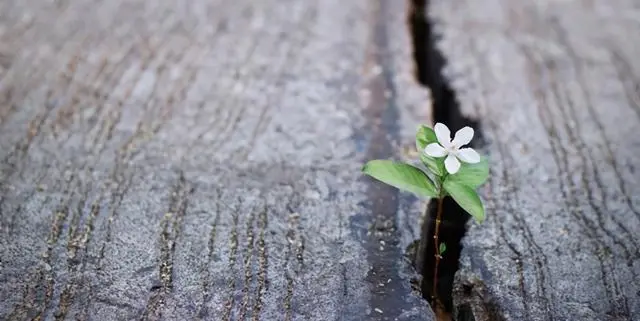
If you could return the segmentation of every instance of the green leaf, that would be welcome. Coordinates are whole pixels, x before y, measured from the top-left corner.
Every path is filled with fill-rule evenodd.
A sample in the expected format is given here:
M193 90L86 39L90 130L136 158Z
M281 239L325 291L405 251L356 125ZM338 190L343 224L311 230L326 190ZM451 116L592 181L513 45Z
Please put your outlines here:
M449 179L449 177L443 182L443 187L456 202L475 219L478 223L482 223L485 218L485 213L483 205L479 197L473 189L454 180Z
M435 134L434 130L424 125L421 125L416 135L416 147L418 151L418 152L422 152L427 145L434 142L437 142L437 138Z
M371 160L362 168L362 172L372 177L385 183L405 191L411 192L421 197L430 198L438 196L435 186L425 173L419 169L408 164L390 161L391 160Z
M421 160L429 170L438 176L442 176L445 175L444 157L440 158L436 158L430 157L422 153L421 154Z
M446 245L443 241L443 243L440 243L439 248L439 255L441 255L445 253L446 249Z
M456 174L450 175L446 178L448 180L456 181L455 182L469 187L474 190L481 185L486 181L489 175L489 168L488 161L486 157L482 157L480 162L475 164L462 163L460 169Z

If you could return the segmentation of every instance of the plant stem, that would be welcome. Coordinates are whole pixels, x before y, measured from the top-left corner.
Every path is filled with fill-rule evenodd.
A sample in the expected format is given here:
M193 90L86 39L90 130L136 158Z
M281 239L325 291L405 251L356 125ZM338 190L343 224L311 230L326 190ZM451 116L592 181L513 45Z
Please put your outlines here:
M437 294L438 269L441 256L439 249L439 231L441 220L442 213L443 209L443 201L444 197L440 196L438 200L437 209L437 213L435 223L434 243L435 251L435 264L433 278L433 284L432 297L436 302L433 304L437 304L438 295Z

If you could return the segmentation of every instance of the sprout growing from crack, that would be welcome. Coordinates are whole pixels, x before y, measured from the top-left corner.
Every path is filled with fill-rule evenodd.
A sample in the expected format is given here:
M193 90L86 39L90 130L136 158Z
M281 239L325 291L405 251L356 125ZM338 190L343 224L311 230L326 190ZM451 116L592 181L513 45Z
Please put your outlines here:
M440 258L442 258L442 254L444 254L446 250L446 244L443 242L442 241L439 245L439 254Z
M417 166L409 164L387 160L371 160L362 168L362 172L374 178L399 189L413 193L420 197L438 199L434 238L435 260L432 296L437 304L437 275L439 262L446 250L446 245L439 242L439 229L443 213L443 199L448 195L479 223L483 222L485 218L484 206L476 192L477 188L487 180L489 174L488 161L471 148L461 148L471 142L475 131L470 127L465 127L457 131L453 139L447 126L441 123L436 123L433 129L423 125L418 130L416 137L416 149L421 152L420 158L421 164Z

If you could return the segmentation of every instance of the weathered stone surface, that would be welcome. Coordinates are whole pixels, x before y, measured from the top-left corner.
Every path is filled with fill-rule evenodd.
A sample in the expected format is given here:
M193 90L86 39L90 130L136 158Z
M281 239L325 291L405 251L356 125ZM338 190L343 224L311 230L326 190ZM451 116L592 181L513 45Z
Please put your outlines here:
M10 0L0 4L0 320L432 320L432 312L411 286L412 271L403 257L404 247L419 236L417 201L361 177L358 170L367 159L400 155L401 145L411 142L417 122L426 122L426 92L414 82L404 3L392 1L240 1L230 0L184 1L170 0L58 1Z
M480 119L492 165L491 181L481 190L487 206L488 219L484 225L471 224L464 242L455 300L464 319L472 312L477 320L640 320L640 175L640 136L636 134L640 125L640 33L636 32L640 15L636 2L623 0L603 1L514 1L510 0L464 1L431 0L429 15L442 39L437 43L448 61L444 74L454 88L464 113Z

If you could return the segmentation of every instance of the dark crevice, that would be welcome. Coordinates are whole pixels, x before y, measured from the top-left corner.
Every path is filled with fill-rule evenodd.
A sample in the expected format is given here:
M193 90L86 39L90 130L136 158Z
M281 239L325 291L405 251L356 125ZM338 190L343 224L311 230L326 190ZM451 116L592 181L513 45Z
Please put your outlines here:
M455 283L454 294L456 299L455 316L455 321L474 321L478 320L501 321L505 321L506 319L503 314L498 305L488 293L486 287L478 280L473 281L468 280ZM458 280L463 279L458 276Z
M473 313L469 304L462 304L456 307L457 311L457 315L456 320L459 321L475 321L475 316L474 318Z
M468 214L462 209L457 204L452 198L446 197L443 202L443 218L440 226L439 237L440 242L444 242L447 246L446 252L442 257L439 264L437 294L440 300L444 305L446 311L450 313L453 311L453 301L452 297L454 276L458 268L458 261L462 249L461 240L466 232L466 223L468 219ZM437 208L437 201L433 200L428 203L426 219L423 224L419 249L415 267L422 276L421 290L424 298L430 301L432 296L432 284L434 269L435 248L433 242L435 217Z
M476 133L471 145L477 148L481 140L478 122L463 116L454 91L443 74L443 69L446 64L446 60L436 46L439 38L434 32L432 23L427 13L429 4L427 0L407 0L411 2L408 19L413 45L413 56L415 63L415 76L419 83L429 88L433 103L432 116L435 123L439 122L447 125L453 133L464 126L473 127ZM447 244L447 249L441 260L438 275L438 296L449 315L453 310L453 294L454 276L458 268L459 259L462 248L461 240L466 232L466 224L470 217L459 205L448 196L443 200L443 220L440 227L439 239ZM437 201L433 199L428 205L425 221L423 224L420 244L413 262L416 269L422 276L421 289L424 299L431 300L435 250L433 239ZM457 307L459 320L474 320L469 306Z
M438 49L436 44L440 38L433 32L433 23L429 18L427 14L428 8L428 0L410 0L409 24L413 46L413 56L415 63L415 76L419 83L430 89L433 105L432 115L434 122L441 122L447 125L453 132L465 126L470 126L476 130L476 136L470 145L478 146L481 140L478 121L464 116L461 112L454 90L451 87L448 80L443 76L443 69L446 64L446 60Z

